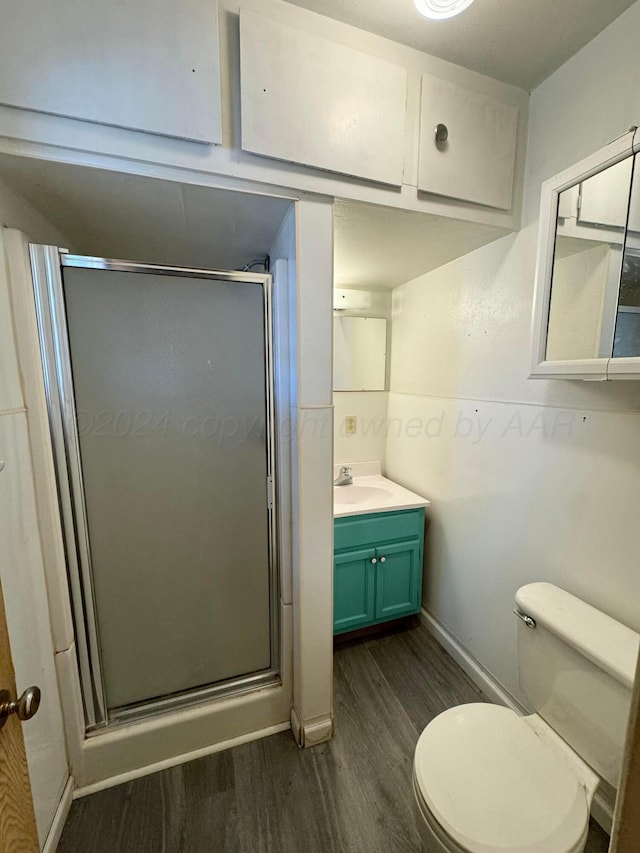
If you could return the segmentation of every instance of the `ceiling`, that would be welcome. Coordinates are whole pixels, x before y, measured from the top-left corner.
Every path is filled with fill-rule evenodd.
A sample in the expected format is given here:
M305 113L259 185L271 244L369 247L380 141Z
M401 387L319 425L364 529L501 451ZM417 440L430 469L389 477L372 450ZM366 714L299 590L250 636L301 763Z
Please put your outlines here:
M477 0L463 13L452 19L441 21L430 21L418 14L412 0L288 0L294 4L415 48L435 56L531 91L636 1L634 0L508 0Z
M393 288L441 266L509 233L505 229L426 214L337 199L334 208L334 275L336 287L387 289Z
M239 269L253 260L265 256L273 243L290 203L285 200L143 177L84 167L0 154L0 178L24 199L64 235L72 252L102 257L144 261L159 264L230 270ZM43 239L33 233L32 240Z
M79 254L178 266L201 267L207 269L238 269L269 252L291 203L287 200L173 182L103 170L0 154L0 178L25 200L65 237L68 250ZM334 276L336 286L383 290L393 288L503 236L505 229L358 202L337 200L334 209ZM48 237L30 233L32 240L46 242Z
M287 200L211 188L79 166L0 154L0 178L64 235L69 251L81 254L170 265L220 269L239 269L253 260L267 255L291 203ZM334 210L334 270L336 287L391 289L507 234L504 229L414 212L350 201L336 200ZM34 241L47 242L48 235L29 234Z

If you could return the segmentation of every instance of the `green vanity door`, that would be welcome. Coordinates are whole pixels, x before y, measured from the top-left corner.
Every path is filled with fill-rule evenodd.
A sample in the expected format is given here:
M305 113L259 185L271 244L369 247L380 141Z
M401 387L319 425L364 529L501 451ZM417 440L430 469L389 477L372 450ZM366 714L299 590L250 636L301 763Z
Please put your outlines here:
M374 620L375 598L374 590L376 563L374 562L376 554L374 547L361 550L353 550L334 557L334 632L339 633L369 624Z
M421 541L417 539L387 545L376 548L377 564L375 619L391 619L418 612L420 604L419 600L420 588L418 574L421 570Z

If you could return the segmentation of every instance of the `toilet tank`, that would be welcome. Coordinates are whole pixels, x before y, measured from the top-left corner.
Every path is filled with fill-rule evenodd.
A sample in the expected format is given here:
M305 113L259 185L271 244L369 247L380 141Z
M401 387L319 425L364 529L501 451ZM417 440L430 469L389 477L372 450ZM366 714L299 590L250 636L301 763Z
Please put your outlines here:
M563 590L549 583L533 583L520 588L516 595L517 611L533 619L536 627L528 627L524 620L518 620L518 656L520 685L538 714L606 781L617 788L620 772L640 638L635 632Z

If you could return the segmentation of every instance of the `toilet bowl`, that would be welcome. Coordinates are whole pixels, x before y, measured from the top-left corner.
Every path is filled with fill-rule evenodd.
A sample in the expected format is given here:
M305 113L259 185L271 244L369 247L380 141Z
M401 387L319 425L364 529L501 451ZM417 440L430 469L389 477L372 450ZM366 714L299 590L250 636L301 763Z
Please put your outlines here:
M413 772L414 818L427 853L582 853L587 841L591 803L601 778L614 788L618 785L640 637L617 621L549 583L533 583L519 589L516 596L518 623L518 663L520 686L536 713L525 717L506 707L480 703L458 706L438 715L424 730L416 747Z
M577 755L568 753L555 735L538 716L520 717L510 709L488 704L471 704L456 707L436 717L420 737L415 754L413 779L416 823L427 853L580 853L586 844L591 801L599 779Z

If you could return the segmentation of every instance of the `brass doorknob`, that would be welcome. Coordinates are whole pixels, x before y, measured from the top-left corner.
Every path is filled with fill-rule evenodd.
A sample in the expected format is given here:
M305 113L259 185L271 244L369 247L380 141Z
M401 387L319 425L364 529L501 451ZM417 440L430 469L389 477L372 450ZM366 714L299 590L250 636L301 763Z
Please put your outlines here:
M37 712L40 705L41 697L41 691L37 686L33 686L26 689L17 701L12 699L11 694L8 690L0 690L0 729L4 726L9 716L16 714L19 719L23 721L30 720Z

